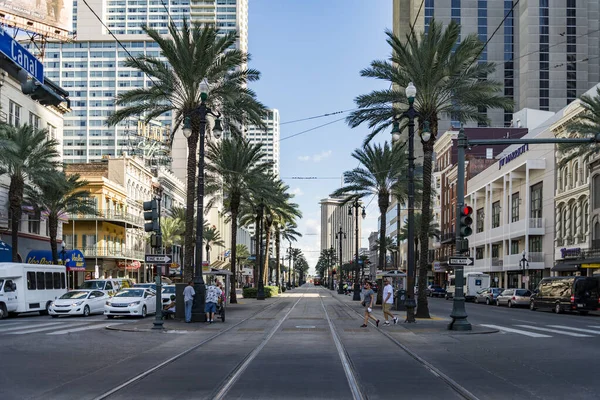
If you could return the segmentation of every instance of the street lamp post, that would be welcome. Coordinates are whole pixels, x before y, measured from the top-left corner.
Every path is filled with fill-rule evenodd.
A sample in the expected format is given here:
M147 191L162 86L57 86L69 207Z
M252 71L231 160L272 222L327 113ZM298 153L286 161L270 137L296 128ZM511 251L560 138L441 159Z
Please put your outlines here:
M209 89L208 82L205 78L200 85L201 96L201 101L200 105L184 118L184 123L183 134L187 139L193 134L192 125L192 119L195 114L199 125L200 144L199 149L197 181L197 204L195 256L194 267L194 279L195 301L193 302L192 317L192 321L203 321L205 317L204 309L205 285L202 274L203 228L204 174L205 164L204 160L205 152L205 137L207 120L208 114L216 117L214 126L212 130L213 134L216 139L220 138L222 131L220 118L220 114L214 111L206 104Z
M523 287L527 289L530 287L529 280L529 276L527 276L527 286L525 286L525 282L526 282L525 278L526 268L529 269L529 262L527 258L525 256L525 252L524 250L522 254L522 258L520 261L522 271L522 275Z
M289 246L288 253L289 259L288 257L289 263L288 262L289 265L287 273L288 282L287 283L288 289L292 289L291 281L292 267L292 248L291 241L289 241Z
M359 265L359 229L358 225L359 209L363 208L362 209L362 214L363 220L366 216L366 210L364 206L359 203L359 199L355 198L349 208L349 214L350 216L354 215L355 219L355 271L354 282L353 297L353 301L360 301Z
M342 238L346 239L346 235L347 234L342 231L342 226L340 223L340 227L339 230L336 234L335 238L339 240L339 257L338 261L339 265L339 269L338 274L339 272L339 277L338 294L344 294L343 285L342 261Z
M335 250L332 245L329 250L330 262L330 269L329 284L329 288L330 290L334 290L334 286L333 279L334 281L333 268L335 252Z
M265 300L265 296L263 279L263 232L264 220L263 222L264 205L262 200L257 209L259 220L258 234L259 246L259 253L258 266L259 278L257 288L257 293L256 300Z

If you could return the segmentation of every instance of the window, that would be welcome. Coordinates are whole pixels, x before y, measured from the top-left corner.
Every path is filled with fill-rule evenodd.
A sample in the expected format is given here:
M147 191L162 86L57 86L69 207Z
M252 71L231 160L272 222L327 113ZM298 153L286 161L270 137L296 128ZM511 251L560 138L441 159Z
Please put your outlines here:
M484 248L482 247L477 247L476 250L476 259L483 259L484 257Z
M519 207L520 201L519 194L518 192L512 195L511 203L512 215L511 222L515 222L519 220Z
M495 244L496 245L492 245L492 249L491 250L492 254L492 258L499 258L499 245Z
M53 139L57 139L57 128L54 126L50 124L47 124L48 134L49 138Z
M593 190L594 202L593 200L594 209L599 209L600 207L600 175L595 175L593 179Z
M61 289L65 289L66 287L66 274L64 272L60 273L61 275Z
M61 273L59 272L55 272L54 271L53 276L54 289L61 289Z
M530 236L529 239L529 252L542 252L542 236Z
M531 187L531 214L530 218L542 218L542 193L543 183L541 182L536 184Z
M28 232L31 233L40 235L40 221L41 215L40 217L39 212L34 213L36 214L28 214Z
M519 242L515 240L512 240L511 243L511 250L510 254L518 254L519 252Z
M484 228L484 212L483 208L481 208L477 210L476 217L476 233L478 233L483 232Z
M36 272L36 276L37 288L38 289L42 290L46 288L45 287L44 272Z
M492 228L496 228L499 227L500 223L500 202L498 201L492 204Z
M45 272L45 285L46 289L52 289L53 287L53 276L52 272Z
M36 279L35 272L29 271L27 273L27 289L30 290L36 290Z
M29 114L29 125L33 126L36 130L40 128L40 117L35 114L31 112Z
M21 122L20 117L21 119L21 106L11 100L9 102L9 124L18 127L20 126Z

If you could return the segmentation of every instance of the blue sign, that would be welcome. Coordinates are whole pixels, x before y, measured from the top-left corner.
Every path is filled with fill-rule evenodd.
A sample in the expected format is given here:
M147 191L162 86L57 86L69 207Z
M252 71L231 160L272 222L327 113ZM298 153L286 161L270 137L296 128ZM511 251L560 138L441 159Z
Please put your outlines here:
M0 241L0 262L12 262L12 249L9 245L2 241Z
M58 261L59 265L63 265L63 260L68 270L84 271L86 266L83 253L79 250L69 250L62 253L62 251L58 251ZM52 253L50 250L31 250L26 258L26 263L33 264L53 264Z
M524 153L529 150L529 148L528 144L526 144L518 148L506 156L501 159L500 160L499 165L499 169L500 169L505 165L514 159L518 157Z
M43 84L44 80L43 64L38 59L15 40L4 30L0 27L0 52L10 59L17 65L24 70L31 76L38 81Z

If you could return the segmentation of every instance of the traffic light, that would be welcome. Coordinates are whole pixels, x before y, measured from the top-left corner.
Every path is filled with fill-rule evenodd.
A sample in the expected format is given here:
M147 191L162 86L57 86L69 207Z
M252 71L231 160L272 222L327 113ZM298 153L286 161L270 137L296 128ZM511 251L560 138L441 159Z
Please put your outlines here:
M34 100L43 105L49 105L56 106L60 104L66 100L60 96L48 86L33 80L29 80L26 82L21 84L22 93L28 95Z
M471 227L473 220L472 216L473 212L473 208L467 205L461 206L460 219L460 236L464 238L471 235L473 231Z
M143 202L144 218L146 222L144 225L145 232L152 232L159 233L159 224L158 217L159 219L158 206L158 201L155 199L148 201Z

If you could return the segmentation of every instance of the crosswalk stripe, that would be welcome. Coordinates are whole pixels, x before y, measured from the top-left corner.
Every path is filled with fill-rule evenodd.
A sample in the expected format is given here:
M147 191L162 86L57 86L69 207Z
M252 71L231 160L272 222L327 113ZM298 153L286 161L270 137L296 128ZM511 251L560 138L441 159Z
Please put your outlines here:
M39 332L56 329L60 327L55 326L51 327L45 326L47 327L42 328L30 329L23 330L10 332L8 334L12 335L16 335L34 333ZM86 323L74 323L70 324L60 324L62 325L60 328L72 327L77 326L83 325Z
M97 324L93 326L86 326L73 329L69 329L61 330L55 332L45 333L48 335L61 335L70 333L74 332L78 332L88 330L105 328L107 326L105 325L99 325ZM111 324L111 326L120 325L122 325L119 323L115 323L117 324Z
M515 329L502 326L494 325L483 324L480 326L482 326L507 332L519 334L531 337L540 338L544 338L553 337L549 335L548 335L531 332Z
M587 327L593 328L600 329L600 326L598 325L590 325Z
M0 330L0 334L4 334L2 333L13 331L27 329L32 327L24 325L20 325L15 327L14 326L9 328ZM62 322L53 322L55 323L50 323L42 324L45 326L49 326L60 325L65 324Z
M567 332L554 329L544 328L527 325L515 325L524 328L554 333L568 336L577 337L593 337L589 335L588 335L571 332Z
M586 329L572 327L559 325L549 325L549 327L558 328L576 331L579 332L590 333L598 335L600 335L600 331L596 330Z

